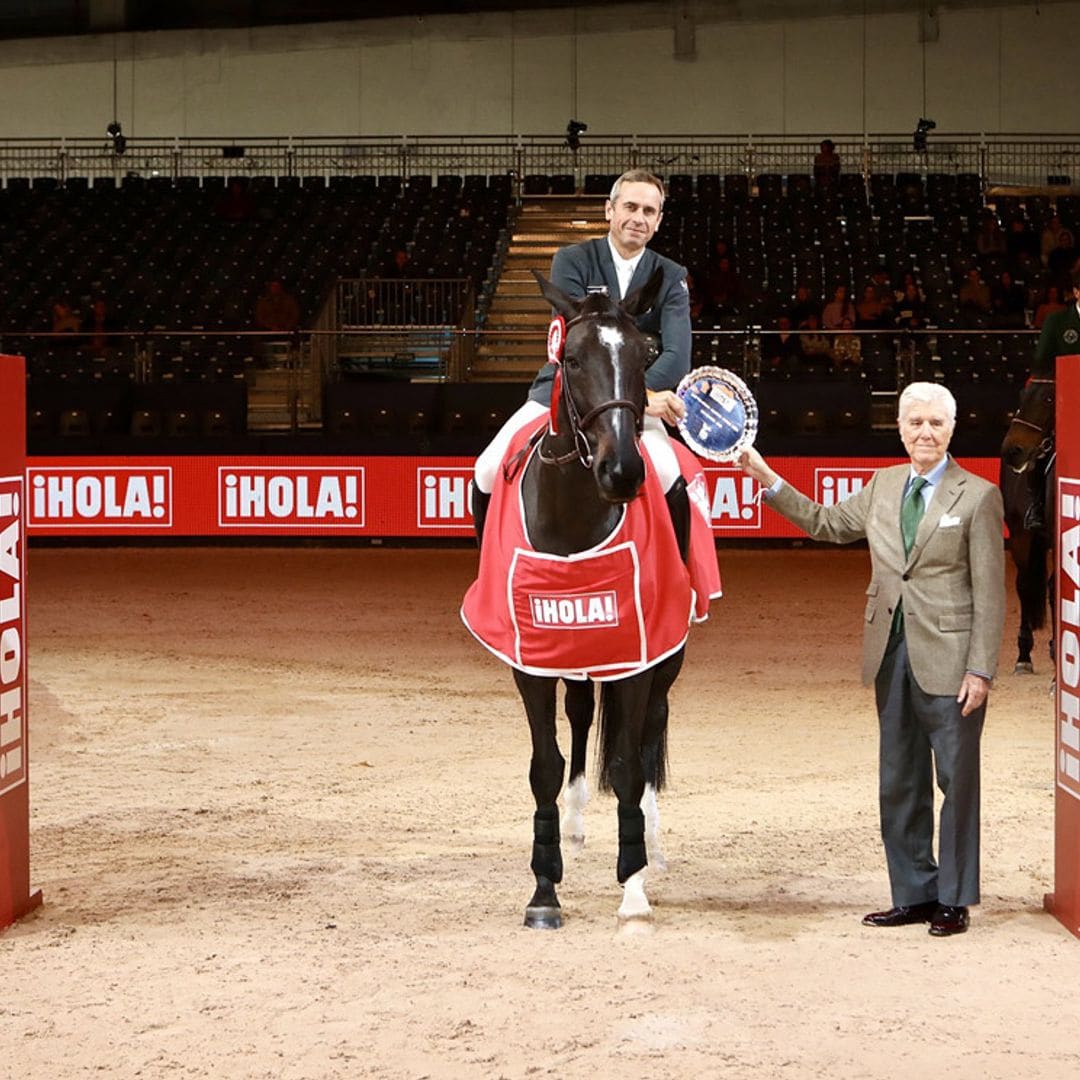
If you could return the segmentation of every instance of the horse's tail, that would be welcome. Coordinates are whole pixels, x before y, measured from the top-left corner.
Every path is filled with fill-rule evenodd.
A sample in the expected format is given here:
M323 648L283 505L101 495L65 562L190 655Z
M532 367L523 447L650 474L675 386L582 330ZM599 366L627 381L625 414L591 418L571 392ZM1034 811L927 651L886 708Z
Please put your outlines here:
M646 782L659 792L665 787L667 776L667 702L666 693L661 698L650 700L649 709L660 708L663 714L646 718L646 727L651 734L641 745L642 765ZM612 684L604 683L601 689L599 715L599 736L597 745L598 765L598 786L601 791L612 792L612 774L616 758L619 718L613 704L614 694Z

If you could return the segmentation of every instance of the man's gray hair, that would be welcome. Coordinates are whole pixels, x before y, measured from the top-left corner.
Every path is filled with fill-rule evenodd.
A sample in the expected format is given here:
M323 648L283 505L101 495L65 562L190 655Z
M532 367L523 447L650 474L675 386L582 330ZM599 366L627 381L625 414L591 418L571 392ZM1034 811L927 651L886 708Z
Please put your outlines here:
M943 406L950 424L955 424L957 409L955 397L943 384L929 382L912 382L906 386L900 396L898 404L898 419L902 421L913 403Z
M634 169L625 172L616 179L610 191L609 199L613 204L617 199L622 183L645 183L656 187L660 195L660 209L663 209L665 197L665 188L662 180L646 170Z

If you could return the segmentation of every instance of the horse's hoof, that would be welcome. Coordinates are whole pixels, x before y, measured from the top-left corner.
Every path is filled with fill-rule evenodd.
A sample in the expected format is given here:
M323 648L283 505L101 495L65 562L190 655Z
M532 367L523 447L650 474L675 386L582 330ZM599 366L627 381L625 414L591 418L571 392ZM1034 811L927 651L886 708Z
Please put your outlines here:
M526 908L524 925L532 929L558 929L562 927L563 921L560 907L543 906L531 907Z
M563 850L573 854L581 853L585 845L585 835L569 835L563 837L562 842Z
M1014 668L1014 674L1034 674L1033 662L1028 662L1017 662Z
M636 915L628 917L618 916L618 934L623 937L638 936L646 936L652 934L655 930L655 925L651 913L644 915Z

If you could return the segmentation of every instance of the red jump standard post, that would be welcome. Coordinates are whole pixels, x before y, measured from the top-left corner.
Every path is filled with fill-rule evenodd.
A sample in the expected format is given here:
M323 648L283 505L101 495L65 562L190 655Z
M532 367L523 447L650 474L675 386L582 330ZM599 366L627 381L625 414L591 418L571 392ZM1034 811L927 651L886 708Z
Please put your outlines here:
M25 488L25 388L24 359L0 355L0 930L41 904L41 893L30 889L29 840L27 654L26 617L26 519L28 509Z
M1056 478L1055 483L1056 583L1055 594L1056 644L1055 729L1055 836L1054 891L1046 896L1046 907L1072 934L1080 936L1080 427L1074 420L1080 413L1080 355L1058 357L1056 376Z

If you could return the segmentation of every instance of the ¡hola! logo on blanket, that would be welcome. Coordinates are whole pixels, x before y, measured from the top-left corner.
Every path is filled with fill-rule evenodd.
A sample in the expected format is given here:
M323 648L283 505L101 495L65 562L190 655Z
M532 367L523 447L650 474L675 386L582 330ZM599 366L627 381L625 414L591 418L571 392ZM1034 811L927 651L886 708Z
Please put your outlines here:
M34 528L117 528L172 527L172 469L167 467L138 467L104 466L100 467L48 467L28 469L31 500L28 524Z
M473 471L471 467L418 467L417 472L417 528L451 528L472 529L473 519L470 509L470 493Z
M25 543L25 516L22 479L14 477L0 478L0 796L26 780L26 721L24 709L27 689L26 665L23 650L25 618L25 597L23 589L23 574Z
M534 627L550 629L599 629L619 626L616 592L612 590L592 593L562 594L528 594L528 601Z
M365 524L365 468L308 466L302 467L232 465L218 468L218 523L220 527L325 528L363 528Z
M814 498L823 505L832 506L842 502L861 491L867 481L874 473L874 468L815 468L814 473Z
M1059 588L1060 596L1058 640L1059 676L1057 683L1057 785L1076 798L1080 798L1080 479L1059 478L1058 485Z
M708 490L708 503L710 524L714 530L735 529L761 529L761 509L757 494L758 483L733 466L729 468L707 468L703 470Z

